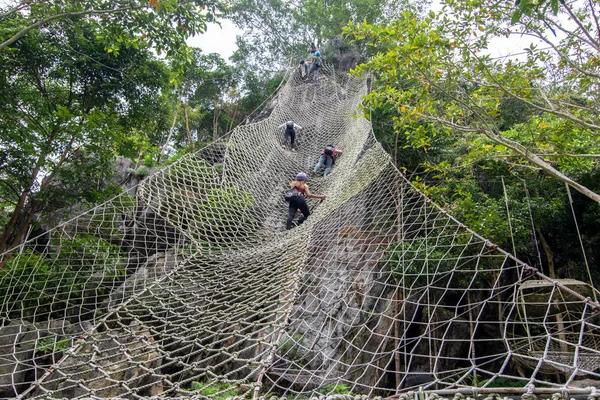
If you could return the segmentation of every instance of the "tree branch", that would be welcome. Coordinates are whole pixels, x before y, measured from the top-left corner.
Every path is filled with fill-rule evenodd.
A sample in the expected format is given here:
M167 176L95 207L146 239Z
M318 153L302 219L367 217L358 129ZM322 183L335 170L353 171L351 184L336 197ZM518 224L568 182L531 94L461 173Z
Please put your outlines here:
M591 44L588 42L591 46L595 48L596 51L600 51L600 46L597 40L590 35L587 29L583 26L581 22L573 12L571 8L565 3L567 2L561 2L561 3L567 11L567 12L573 20L581 30L583 34L584 35L588 38L591 43Z
M600 125L598 125L581 120L567 113L552 109L548 109L523 98L515 94L499 82L491 73L486 65L480 59L477 55L473 50L469 49L469 50L474 57L476 59L480 62L487 74L491 81L495 83L498 87L511 97L521 101L540 111L549 113L571 121L586 128L597 130L600 130Z
M521 34L524 35L531 36L537 39L541 40L550 46L558 56L564 59L568 63L571 68L584 75L595 78L600 79L600 74L596 74L589 71L583 70L576 64L571 61L568 57L564 57L560 52L559 48L553 43L549 40L538 30L534 28L530 28L533 32L537 33L535 35L531 34L523 33ZM557 26L558 29L563 27ZM570 33L565 31L568 35Z
M499 134L497 134L491 131L483 129L479 132L492 140L514 151L515 153L520 154L530 162L539 167L550 175L564 182L578 191L596 202L600 203L600 195L592 191L586 187L573 180L550 165L534 153L530 152L526 147Z
M16 6L12 9L0 14L0 20L1 20L19 11L28 7L29 5L29 3L22 3Z
M592 2L592 0L588 0L588 3L590 7L590 12L592 16L595 23L598 34L600 35L600 25L597 17L594 11L594 6Z
M0 45L0 51L4 50L5 48L21 38L32 30L55 20L66 17L89 15L97 15L119 13L138 10L146 7L142 6L140 7L126 7L107 10L91 10L76 12L67 12L53 15L37 22L24 28L2 43Z

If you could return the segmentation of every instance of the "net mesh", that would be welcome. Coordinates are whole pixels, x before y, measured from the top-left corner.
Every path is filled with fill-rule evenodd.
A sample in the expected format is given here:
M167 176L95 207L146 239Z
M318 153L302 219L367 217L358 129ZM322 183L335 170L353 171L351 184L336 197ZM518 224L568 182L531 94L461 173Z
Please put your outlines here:
M600 365L599 332L592 285L541 278L531 268L462 225L417 191L399 172L374 137L370 123L357 110L367 88L365 80L337 74L325 65L317 85L291 72L268 119L234 129L229 140L215 143L167 166L130 191L75 218L5 254L9 259L0 273L0 384L3 396L27 396L33 398L183 397L356 395L389 396L416 390L498 389L502 387L542 387L555 391L572 389L580 377L597 378ZM312 214L300 227L285 231L287 207L282 195L298 171L311 171L323 148L330 143L343 150L330 175L309 177L310 192L328 195L325 202L308 199ZM296 153L282 148L283 132L277 127L289 119L304 127L298 131Z

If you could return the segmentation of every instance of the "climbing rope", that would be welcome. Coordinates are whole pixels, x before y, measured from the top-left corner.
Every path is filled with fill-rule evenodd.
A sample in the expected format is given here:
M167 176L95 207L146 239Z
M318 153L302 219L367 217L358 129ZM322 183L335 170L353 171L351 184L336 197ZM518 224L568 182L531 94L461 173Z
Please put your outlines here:
M528 397L563 392L596 395L595 391L572 386L581 376L599 379L600 351L593 288L578 283L553 281L474 232L443 211L405 179L376 140L369 121L360 115L359 105L367 91L365 80L338 74L324 64L318 84L303 80L293 70L276 96L269 118L234 128L228 141L220 141L183 157L144 180L138 187L65 222L16 250L0 274L0 383L0 397L54 398L255 397L363 399L394 396L405 399L498 397L498 393ZM330 143L342 150L329 177L309 176L310 191L328 196L322 204L308 199L312 214L302 226L285 231L286 204L281 196L298 171L311 172L323 148ZM282 149L279 125L290 119L305 128L297 133L297 152Z

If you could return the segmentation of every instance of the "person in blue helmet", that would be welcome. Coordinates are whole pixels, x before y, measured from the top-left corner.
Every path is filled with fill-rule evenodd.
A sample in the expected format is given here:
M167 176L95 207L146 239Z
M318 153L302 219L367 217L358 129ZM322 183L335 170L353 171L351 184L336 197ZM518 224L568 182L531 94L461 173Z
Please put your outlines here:
M318 83L319 71L321 67L322 63L321 55L319 51L316 51L315 55L312 58L312 64L311 68L309 72L309 77L312 73L313 79L316 83Z
M305 199L306 197L324 200L326 199L326 195L317 195L311 193L307 184L306 185L307 173L301 172L296 175L296 179L290 183L290 189L287 193L292 192L288 200L288 196L286 193L286 198L289 202L288 216L286 224L286 229L288 230L292 228L293 224L293 220L297 212L299 211L303 214L298 220L295 225L301 225L310 215L310 211Z

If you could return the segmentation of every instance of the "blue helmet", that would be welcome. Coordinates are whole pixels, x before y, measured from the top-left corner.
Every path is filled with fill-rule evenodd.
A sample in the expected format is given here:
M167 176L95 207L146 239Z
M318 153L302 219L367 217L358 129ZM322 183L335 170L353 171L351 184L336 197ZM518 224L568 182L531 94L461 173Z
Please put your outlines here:
M318 50L315 54L316 56L320 56L320 52Z
M306 181L307 177L307 174L303 172L301 172L296 175L296 181Z

